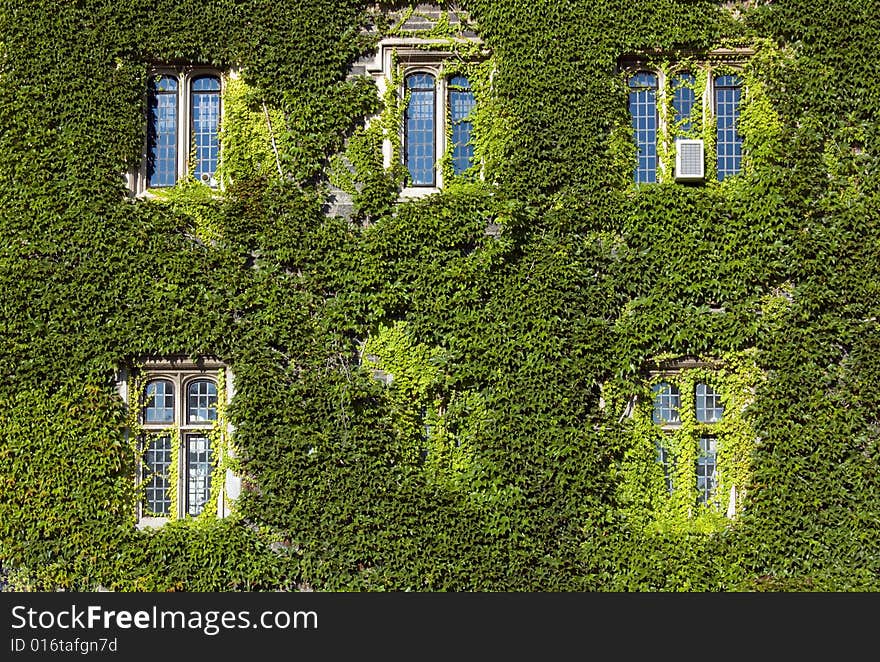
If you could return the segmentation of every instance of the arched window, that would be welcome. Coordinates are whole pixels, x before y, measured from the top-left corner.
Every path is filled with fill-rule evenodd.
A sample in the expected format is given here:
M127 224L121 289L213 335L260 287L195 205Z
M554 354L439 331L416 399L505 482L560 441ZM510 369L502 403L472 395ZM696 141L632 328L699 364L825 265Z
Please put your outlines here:
M674 119L675 128L679 134L686 134L692 130L693 124L691 119L693 110L696 102L695 89L696 80L693 74L686 72L680 72L672 78Z
M668 424L676 424L680 423L680 391L678 387L673 384L666 382L661 382L653 387L654 398L652 419L654 423L659 425Z
M473 126L470 116L475 104L474 95L470 88L470 83L466 77L460 75L450 78L448 85L448 100L450 112L453 173L460 174L472 166L474 153L473 147L470 143Z
M144 398L143 419L144 423L170 423L174 421L174 387L171 381L163 379L149 381L145 387Z
M724 75L714 77L714 93L716 124L717 178L720 182L727 176L734 175L740 172L742 157L742 138L738 132L739 114L739 109L741 98L741 79L735 75Z
M187 387L186 420L188 424L209 422L217 420L217 388L214 382L202 379L190 381Z
M634 178L637 183L649 183L657 181L657 149L658 119L656 97L658 85L658 78L656 74L640 70L629 78L629 105L636 144L638 148L638 161L634 174Z
M219 148L218 135L220 119L220 78L213 75L196 76L192 81L191 96L191 137L194 153L193 174L196 179L208 184L213 184L218 164Z
M408 96L404 122L404 157L408 172L411 186L435 186L436 143L435 118L436 98L434 75L425 73L412 73L405 78L405 85Z
M697 383L695 393L695 399L696 417L699 422L710 423L719 422L723 415L724 410L721 400L721 396L710 385L703 383Z
M218 425L218 405L222 392L217 371L222 369L226 385L235 379L226 365L211 356L195 361L174 356L168 359L146 360L137 369L144 382L137 405L140 413L138 446L140 451L137 481L142 494L138 509L139 525L151 526L159 524L172 517L197 516L207 508L216 508L219 515L226 515L231 494L227 489L236 490L234 478L227 471L222 479L216 475L217 455L223 456L224 448L215 444L215 438L223 438L230 431ZM127 400L129 396L127 387L123 393Z
M203 68L176 67L161 67L154 71L150 79L148 91L146 162L129 183L136 194L150 188L171 187L189 174L203 183L215 188L218 184L216 178L220 154L219 131L220 127L222 83L220 73Z
M167 75L155 76L151 82L149 100L148 145L147 179L149 187L158 187L173 186L178 178L178 114L179 110L178 93L178 81L175 77Z

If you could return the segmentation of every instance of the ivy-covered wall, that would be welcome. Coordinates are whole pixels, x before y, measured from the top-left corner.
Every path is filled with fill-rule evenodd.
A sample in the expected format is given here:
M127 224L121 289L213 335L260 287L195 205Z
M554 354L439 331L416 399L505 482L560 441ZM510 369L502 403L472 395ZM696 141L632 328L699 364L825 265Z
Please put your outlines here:
M880 588L880 75L875 60L880 24L874 0L784 0L720 3L710 0L470 0L426 14L424 6L355 0L257 1L86 0L58 3L9 0L0 6L0 563L15 589L219 590L612 591L875 590ZM207 513L148 531L135 528L137 451L114 379L119 368L170 355L217 356L233 368L236 394L224 415L234 427L235 464L246 485L233 516L219 520ZM621 57L698 57L718 48L748 48L741 122L746 154L742 173L721 182L632 184L635 155ZM401 35L404 20L439 40L474 31L480 47L449 44L451 68L469 73L477 101L474 142L480 168L445 181L442 193L398 203L403 169L382 167L382 139L395 136L402 106L356 69L382 36ZM223 92L221 193L187 180L160 196L132 199L123 174L139 164L145 141L149 66L178 61L237 71ZM684 356L715 368L681 375L683 385L711 377L726 407L719 483L737 486L736 513L694 511L683 493L668 495L654 457L650 365ZM334 198L350 195L349 213L337 215Z

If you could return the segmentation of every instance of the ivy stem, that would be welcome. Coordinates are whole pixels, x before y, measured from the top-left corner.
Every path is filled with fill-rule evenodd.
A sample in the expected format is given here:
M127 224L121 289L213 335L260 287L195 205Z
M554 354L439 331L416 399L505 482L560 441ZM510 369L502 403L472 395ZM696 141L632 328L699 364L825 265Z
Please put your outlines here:
M273 151L275 158L279 174L279 177L283 178L283 172L275 139L270 117L265 100L262 105L266 119Z

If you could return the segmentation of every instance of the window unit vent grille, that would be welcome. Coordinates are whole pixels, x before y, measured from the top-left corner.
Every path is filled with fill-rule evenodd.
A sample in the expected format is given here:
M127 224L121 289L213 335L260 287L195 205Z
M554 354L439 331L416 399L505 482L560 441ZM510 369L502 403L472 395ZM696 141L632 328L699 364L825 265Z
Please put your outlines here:
M677 139L675 142L675 179L678 181L690 181L703 180L705 176L704 166L705 162L704 144L702 139Z

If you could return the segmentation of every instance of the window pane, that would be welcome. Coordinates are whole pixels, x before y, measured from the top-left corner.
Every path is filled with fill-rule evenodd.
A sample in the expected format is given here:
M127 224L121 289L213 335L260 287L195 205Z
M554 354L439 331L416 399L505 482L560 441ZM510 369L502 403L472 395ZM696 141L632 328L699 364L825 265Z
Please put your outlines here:
M405 113L404 157L410 178L410 184L414 186L433 186L435 181L434 169L435 157L435 89L433 76L426 74L412 74L406 78L406 86L409 99Z
M700 448L696 463L697 486L698 498L698 503L709 503L714 495L716 484L716 460L717 452L716 439L713 437L700 437L699 442Z
M659 439L656 443L656 449L657 453L656 460L661 466L663 470L667 492L672 494L673 488L673 479L675 463L664 441Z
M172 455L171 442L171 435L151 435L143 460L144 506L145 514L162 515L166 516L170 514L171 508L171 497L169 493L171 460Z
M218 166L219 146L218 136L220 116L220 82L217 76L201 76L193 79L191 99L192 127L192 141L195 159L193 173L196 179L213 185L214 176Z
M726 176L738 174L741 168L742 150L742 138L738 131L739 109L741 98L741 81L738 76L727 75L716 77L714 83L716 126L717 172L717 179L721 182Z
M724 409L721 400L721 396L710 386L704 383L698 383L696 386L695 396L696 402L696 417L699 422L710 423L719 422L723 415Z
M654 397L652 421L656 424L660 424L671 423L675 424L680 423L679 408L680 410L680 392L677 386L666 382L663 382L653 387Z
M174 419L174 393L173 384L167 380L156 380L148 383L145 388L143 417L144 423L172 423Z
M148 157L147 170L148 186L152 187L173 186L177 178L178 109L178 84L176 78L169 76L159 76L151 81L149 100L148 136Z
M189 384L187 392L187 423L203 423L217 420L217 413L216 409L217 401L217 391L216 386L213 382L206 380L195 380Z
M647 72L640 72L629 78L629 86L631 91L629 95L629 107L632 118L632 124L638 149L638 161L634 176L634 180L638 183L656 182L657 160L657 133L658 119L656 103L657 75Z
M675 124L679 133L685 134L691 131L692 127L691 115L695 104L695 77L689 73L680 73L673 78L673 105L675 113Z
M188 434L186 438L187 460L187 483L186 487L187 499L187 514L195 516L201 513L210 497L211 453L209 437L203 434Z
M452 156L453 170L455 174L460 174L473 164L473 147L470 143L473 125L469 118L476 102L473 93L470 89L469 81L463 76L456 76L449 80L449 100L452 135Z

